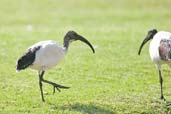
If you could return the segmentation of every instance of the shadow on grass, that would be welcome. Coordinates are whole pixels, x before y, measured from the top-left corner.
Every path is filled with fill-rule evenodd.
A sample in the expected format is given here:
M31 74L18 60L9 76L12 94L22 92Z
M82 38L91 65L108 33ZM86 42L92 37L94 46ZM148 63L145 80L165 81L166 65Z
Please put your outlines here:
M107 109L107 105L106 107L96 106L92 104L85 104L87 105L83 104L77 104L79 103L67 106L63 106L59 108L63 110L77 111L80 112L84 114L84 113L91 114L115 114L115 112L111 111L113 110Z

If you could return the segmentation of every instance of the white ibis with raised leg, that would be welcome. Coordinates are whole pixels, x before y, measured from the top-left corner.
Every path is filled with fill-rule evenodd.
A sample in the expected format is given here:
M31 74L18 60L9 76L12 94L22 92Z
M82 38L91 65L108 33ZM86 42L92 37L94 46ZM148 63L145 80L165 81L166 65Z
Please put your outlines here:
M89 41L82 36L73 31L68 31L64 37L64 40L63 47L59 45L54 41L49 40L47 41L41 41L29 47L25 53L25 54L20 57L17 62L16 69L18 71L23 70L29 67L33 69L38 71L39 79L39 83L41 94L42 99L43 103L45 101L43 93L42 82L47 83L53 86L54 88L54 93L55 91L55 87L59 92L61 88L62 89L67 89L70 87L63 86L50 81L44 79L43 76L45 72L46 71L51 68L55 66L59 63L66 53L68 49L70 43L73 41L79 40L87 44L92 50L94 54L95 52L95 51L93 47Z

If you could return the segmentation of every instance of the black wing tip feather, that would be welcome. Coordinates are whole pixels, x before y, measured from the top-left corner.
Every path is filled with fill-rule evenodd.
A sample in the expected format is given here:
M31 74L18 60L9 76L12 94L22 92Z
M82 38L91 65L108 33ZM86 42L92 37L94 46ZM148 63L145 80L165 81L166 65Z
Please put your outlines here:
M16 70L18 71L23 70L28 67L31 63L29 62L32 62L27 59L28 57L28 53L26 53L26 54L19 58L17 62Z
M21 70L23 70L30 66L31 64L32 66L32 62L33 63L35 59L36 51L40 49L41 46L36 47L31 49L27 49L29 50L22 56L18 59L16 67L17 72Z

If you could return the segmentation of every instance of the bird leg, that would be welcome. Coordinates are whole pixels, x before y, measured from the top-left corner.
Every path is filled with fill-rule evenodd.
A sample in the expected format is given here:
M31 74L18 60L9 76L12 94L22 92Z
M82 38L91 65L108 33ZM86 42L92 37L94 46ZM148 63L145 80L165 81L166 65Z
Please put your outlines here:
M41 71L40 73L39 71L39 84L41 93L42 101L44 102L45 101L43 93L43 87L42 89L43 84L42 86L42 81L46 83L50 84L54 87L53 91L55 94L55 87L60 93L60 89L67 89L71 87L69 87L63 86L50 81L46 80L43 79L43 74L44 76L45 71Z
M68 87L61 85L55 83L47 80L44 80L42 77L42 81L49 84L53 86L53 93L55 93L55 87L60 93L61 90L59 89L67 89L71 87Z
M159 77L161 90L161 97L159 97L165 101L167 100L164 98L163 91L163 87L162 83L163 85L163 80L162 76L161 71L162 70L158 69L159 73Z
M43 90L42 85L43 87L42 82L43 76L45 71L41 71L43 72L39 73L39 85L41 93L42 101L44 102L45 101L44 98L43 94Z

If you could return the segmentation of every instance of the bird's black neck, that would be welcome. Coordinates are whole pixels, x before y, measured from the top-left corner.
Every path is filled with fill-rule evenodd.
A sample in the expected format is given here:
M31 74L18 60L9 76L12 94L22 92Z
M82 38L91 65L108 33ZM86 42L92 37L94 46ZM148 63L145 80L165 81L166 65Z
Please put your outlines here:
M66 49L67 50L68 50L70 42L70 39L67 35L66 37L65 35L63 44Z

